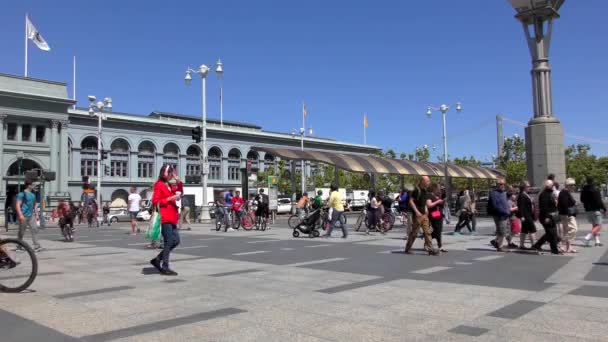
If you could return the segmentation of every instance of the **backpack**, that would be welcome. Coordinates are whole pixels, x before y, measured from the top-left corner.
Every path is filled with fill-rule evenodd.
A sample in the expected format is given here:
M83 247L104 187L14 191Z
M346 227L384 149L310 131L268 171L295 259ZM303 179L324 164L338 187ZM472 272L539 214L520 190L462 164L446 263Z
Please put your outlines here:
M494 216L496 213L496 209L494 206L494 191L491 191L488 198L487 209L487 214L491 216Z

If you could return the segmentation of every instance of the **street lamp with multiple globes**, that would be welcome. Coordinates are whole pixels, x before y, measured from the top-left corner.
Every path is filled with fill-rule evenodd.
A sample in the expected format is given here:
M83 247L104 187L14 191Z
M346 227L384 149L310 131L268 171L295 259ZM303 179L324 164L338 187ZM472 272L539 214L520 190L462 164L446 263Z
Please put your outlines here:
M207 66L203 64L196 70L187 67L185 78L186 85L190 85L192 80L192 73L197 74L201 77L202 83L202 129L201 150L203 155L202 162L201 179L202 177L202 203L201 220L210 220L207 196L207 184L209 168L207 153L207 127L206 116L207 118L206 109L206 77L211 69ZM216 64L216 74L220 81L223 74L223 63L219 59ZM222 110L221 101L220 102L220 112ZM221 124L223 127L223 119Z
M444 166L444 176L445 188L447 196L448 203L451 197L450 190L448 167L448 159L447 136L446 119L446 115L450 108L451 107L447 105L443 104L438 108L430 106L427 109L426 114L428 118L431 118L434 111L439 111L442 113L443 125L443 140L444 154L443 158ZM454 106L456 111L459 113L462 111L462 104L458 101Z
M101 194L101 181L103 173L102 162L102 121L107 119L106 114L102 111L111 111L112 107L112 99L108 97L104 98L103 102L101 101L95 102L97 97L90 95L88 96L89 104L89 116L92 117L97 116L98 118L97 151L98 149L97 164L97 187L96 191L97 195L98 219L99 220L103 217L102 213Z
M549 63L549 51L553 28L553 21L560 17L559 10L566 0L508 0L517 13L514 17L522 23L526 39L532 59L532 79L534 115L526 129L526 149L528 172L528 177L534 186L539 186L549 173L554 173L559 181L563 182L565 178L564 135L560 121L554 115L552 105L551 69Z

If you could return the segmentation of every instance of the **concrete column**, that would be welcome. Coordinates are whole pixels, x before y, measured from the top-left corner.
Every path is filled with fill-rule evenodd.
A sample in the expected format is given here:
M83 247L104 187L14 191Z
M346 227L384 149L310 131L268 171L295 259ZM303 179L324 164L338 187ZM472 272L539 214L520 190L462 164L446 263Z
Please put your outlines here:
M185 155L179 155L178 164L178 168L179 168L178 172L178 176L185 182L185 177L187 169L187 156Z
M156 151L155 158L155 171L154 175L158 175L163 165L163 153L157 152ZM155 176L154 178L156 178Z
M57 170L58 192L63 194L68 193L68 171L69 167L68 158L68 129L69 121L65 120L66 121L61 121L60 144L59 149L59 170Z
M221 177L221 183L225 184L229 182L228 173L228 158L226 157L222 157L221 167L222 173L220 179ZM214 181L217 182L219 181Z
M51 131L50 154L50 169L58 173L59 153L58 129L60 122L57 120L52 120L51 124L52 126ZM49 183L49 194L56 194L58 190L58 184L57 180Z
M72 176L75 180L76 179L80 180L82 176L81 171L81 150L78 146L77 148L73 148L72 155Z
M138 151L130 151L129 154L129 162L128 160L129 166L129 177L132 182L137 180L138 178Z
M22 141L22 128L21 124L17 124L16 137L15 141Z
M1 201L5 195L5 187L4 176L5 176L3 160L4 156L4 145L3 147L5 135L4 133L5 131L5 120L7 116L6 114L0 114L0 128L2 131L0 135L0 199L1 204L5 203ZM0 205L0 212L4 211L4 205Z

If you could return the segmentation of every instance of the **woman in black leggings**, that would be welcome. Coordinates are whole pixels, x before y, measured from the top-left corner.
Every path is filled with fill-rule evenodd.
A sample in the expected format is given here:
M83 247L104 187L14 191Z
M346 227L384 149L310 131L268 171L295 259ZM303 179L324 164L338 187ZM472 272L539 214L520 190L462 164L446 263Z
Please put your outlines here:
M437 242L439 248L441 252L447 252L447 250L443 249L442 244L443 215L444 200L441 197L441 190L438 184L432 184L430 187L430 193L426 203L428 210L429 214L429 218L433 231L431 235Z

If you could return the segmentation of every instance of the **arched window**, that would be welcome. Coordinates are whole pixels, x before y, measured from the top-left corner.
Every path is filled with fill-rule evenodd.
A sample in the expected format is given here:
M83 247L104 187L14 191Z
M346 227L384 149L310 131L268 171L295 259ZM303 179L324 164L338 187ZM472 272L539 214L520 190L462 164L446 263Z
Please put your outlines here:
M249 151L247 155L247 159L250 163L251 161L251 167L254 168L259 168L259 156L257 152L255 151Z
M217 147L212 147L209 151L208 155L209 169L209 179L216 180L221 180L222 172L221 174L222 166L221 168L222 159L222 155L221 150Z
M110 206L116 208L116 207L123 208L127 206L128 202L128 198L129 194L126 190L122 189L117 189L112 193L111 198L111 202Z
M275 164L275 158L272 154L266 153L264 157L264 161L265 169L273 168Z
M129 152L130 148L129 144L126 140L122 139L117 139L112 142L111 146L110 161L110 177L128 177L128 166Z
M36 162L30 159L22 159L20 162L16 161L10 165L7 171L7 176L19 176L19 171L23 182L25 173L28 171L36 169L41 169L41 166Z
M235 148L234 148L229 151L228 156L228 180L240 180L240 166L241 154L239 150Z
M84 139L81 144L81 176L97 176L98 174L97 166L98 150L98 145L96 137L91 136Z
M139 144L138 149L138 178L153 178L154 176L155 145L149 141L144 141Z
M168 164L172 166L174 170L179 170L178 168L179 156L179 147L174 143L169 143L165 145L163 152L163 164Z
M201 167L201 160L200 156L201 156L200 150L198 146L193 145L189 146L186 152L187 156L186 163L187 161L186 170L186 175L200 175Z

